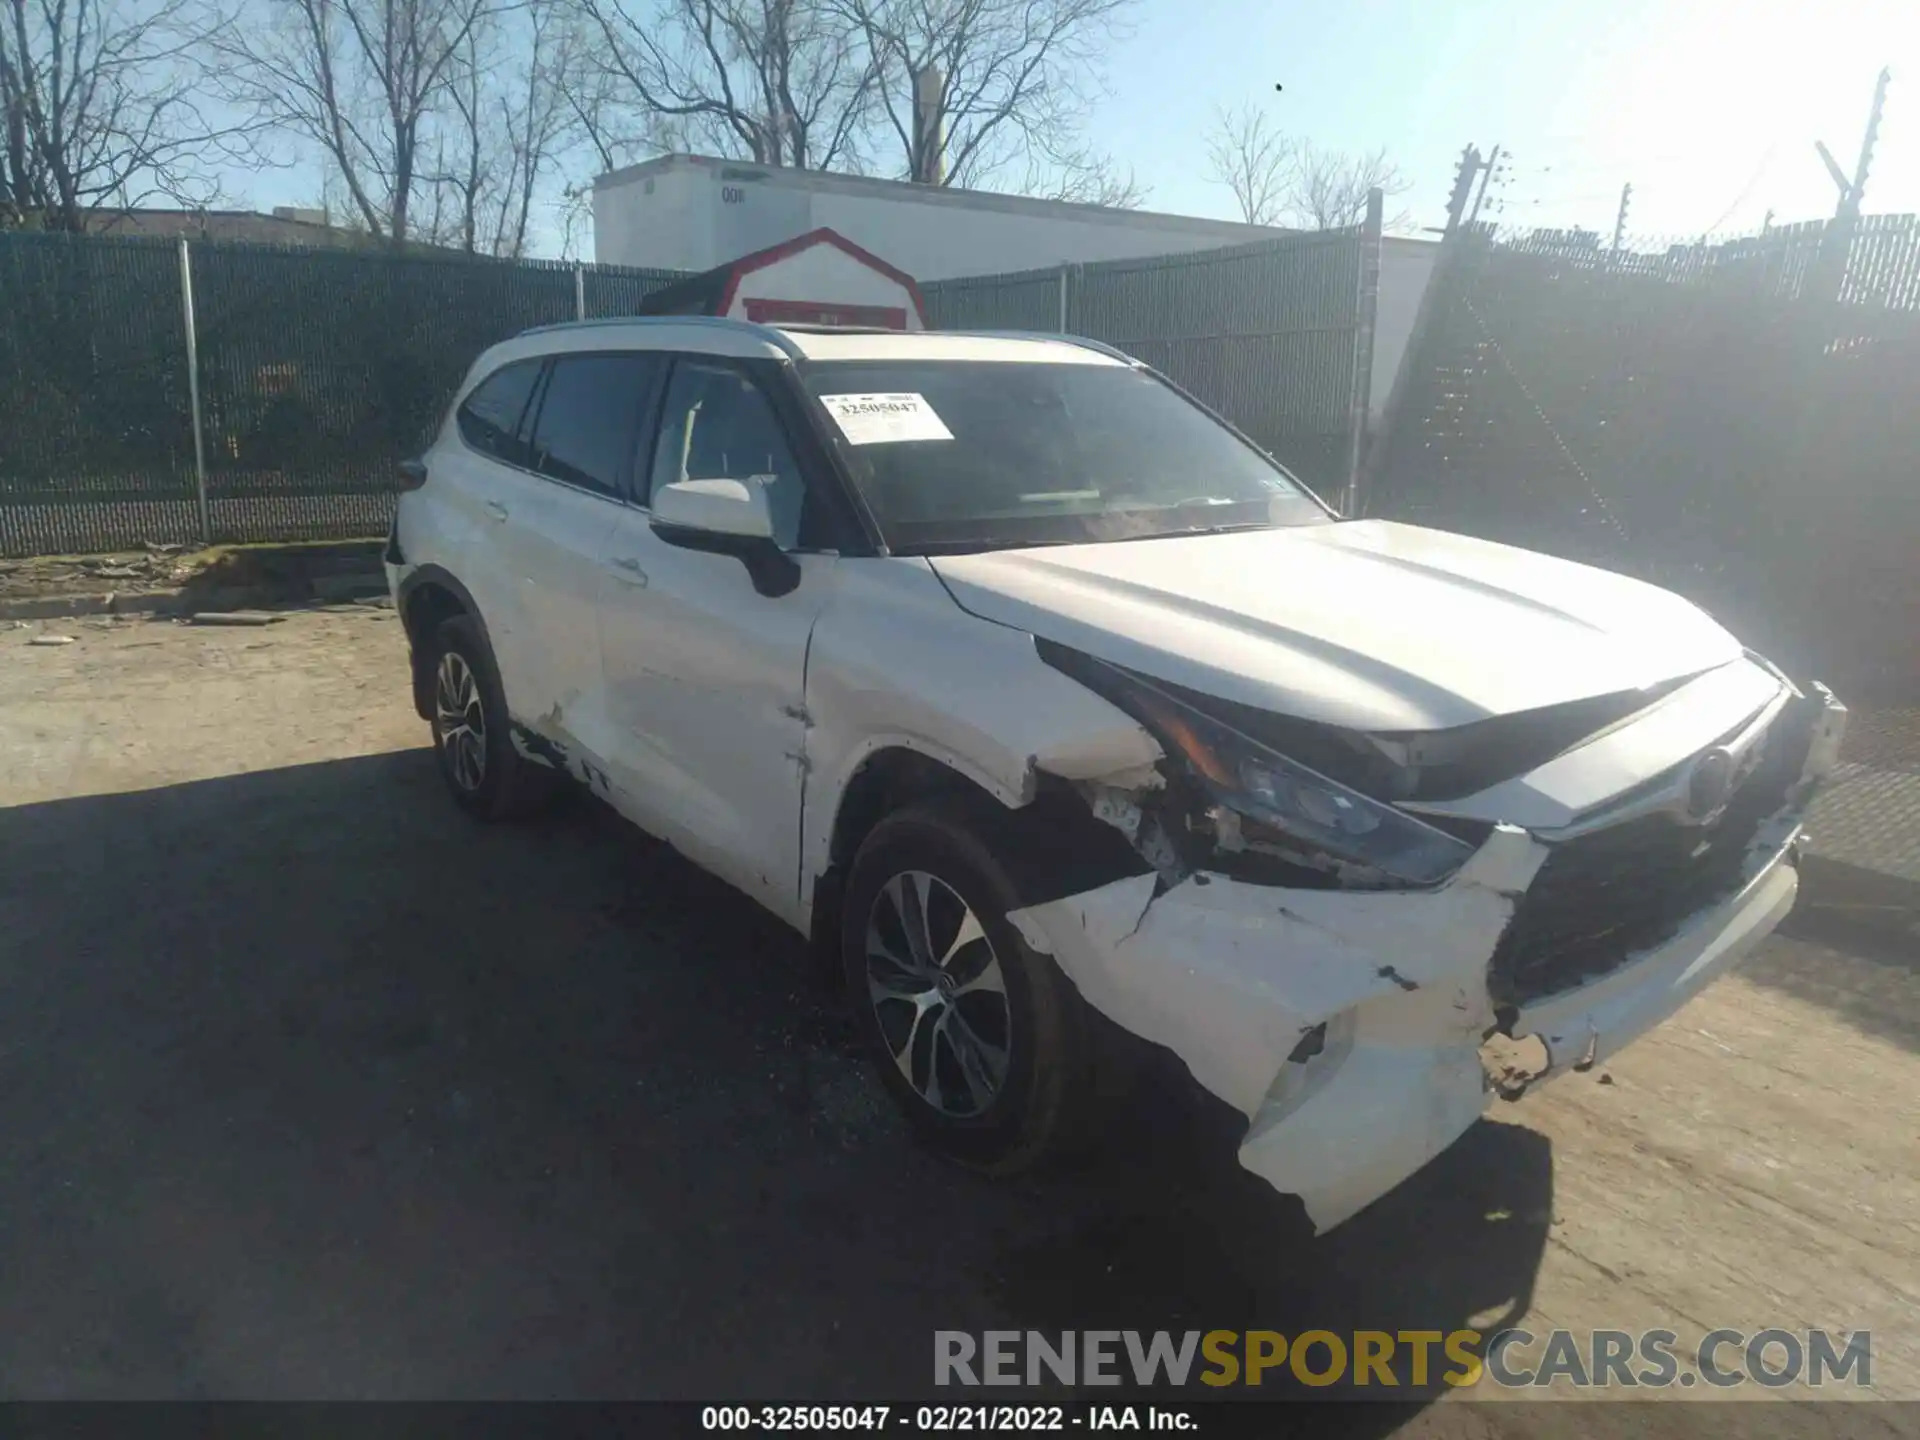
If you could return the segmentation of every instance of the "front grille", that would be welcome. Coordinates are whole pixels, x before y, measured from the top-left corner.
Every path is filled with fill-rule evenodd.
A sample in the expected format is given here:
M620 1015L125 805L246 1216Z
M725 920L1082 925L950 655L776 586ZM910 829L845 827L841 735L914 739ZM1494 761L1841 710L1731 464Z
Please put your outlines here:
M1496 1004L1519 1005L1567 990L1616 969L1630 957L1670 939L1692 915L1740 889L1747 849L1762 823L1782 807L1801 772L1807 754L1811 716L1795 704L1771 725L1760 763L1730 799L1723 814L1711 826L1687 825L1667 813L1644 816L1555 845L1523 897L1493 957L1489 985Z

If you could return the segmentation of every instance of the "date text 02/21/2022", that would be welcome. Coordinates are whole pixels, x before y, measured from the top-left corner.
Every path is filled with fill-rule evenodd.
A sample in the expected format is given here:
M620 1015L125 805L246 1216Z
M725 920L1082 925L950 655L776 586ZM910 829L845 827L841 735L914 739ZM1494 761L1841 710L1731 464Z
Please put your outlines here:
M877 1405L817 1405L705 1406L700 1413L702 1431L874 1431L903 1430L915 1433L1046 1432L1117 1430L1189 1431L1198 1428L1190 1412L1179 1409L1125 1405L1074 1406L1046 1405L938 1405L910 1407Z

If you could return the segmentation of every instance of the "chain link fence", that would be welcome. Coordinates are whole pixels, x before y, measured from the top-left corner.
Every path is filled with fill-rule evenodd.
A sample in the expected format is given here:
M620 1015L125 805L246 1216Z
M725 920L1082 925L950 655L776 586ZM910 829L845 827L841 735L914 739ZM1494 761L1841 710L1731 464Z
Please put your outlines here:
M378 534L392 515L395 461L421 448L467 366L483 348L530 326L573 319L581 299L589 316L631 313L644 295L682 277L676 272L536 262L196 242L190 247L209 528L214 541L319 539ZM188 375L181 252L176 241L0 233L0 556L98 550L201 539Z
M673 271L197 241L184 253L174 241L0 233L0 556L99 550L201 538L183 298L189 272L197 350L208 530L215 541L315 539L378 534L391 517L395 461L423 446L467 364L486 346L536 324L635 312L644 296L685 277ZM1377 271L1377 242L1356 231L1290 236L1226 250L940 282L922 287L935 327L1078 332L1140 356L1230 419L1325 495L1337 495L1347 479L1356 425L1362 421L1371 327L1365 285Z
M170 243L104 237L75 242L52 236L0 235L0 555L114 547L196 533L196 490L178 253Z
M1787 227L1730 241L1602 248L1589 237L1473 231L1449 242L1433 277L1372 474L1367 513L1482 535L1635 574L1691 596L1780 663L1868 695L1913 688L1920 673L1920 518L1920 221L1903 216Z
M1364 422L1365 404L1354 399L1369 370L1372 318L1365 299L1368 279L1378 280L1378 239L1358 230L1294 235L1219 250L933 282L920 287L935 328L1012 329L1075 334L1110 344L1150 364L1224 416L1325 496L1337 497L1346 482L1355 426Z

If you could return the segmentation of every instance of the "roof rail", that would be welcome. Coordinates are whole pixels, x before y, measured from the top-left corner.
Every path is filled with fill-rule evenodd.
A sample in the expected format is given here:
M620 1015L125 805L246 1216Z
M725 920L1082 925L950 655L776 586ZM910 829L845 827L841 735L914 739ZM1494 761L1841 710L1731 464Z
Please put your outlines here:
M1130 365L1139 365L1144 362L1108 343L1087 337L1059 332L1008 330L969 330L930 331L931 334L972 336L981 338L1042 340L1069 344L1101 353Z
M628 325L652 326L667 325L687 325L749 334L775 346L792 359L804 359L803 352L795 342L776 328L754 322L725 317L697 315L640 315L636 316L614 316L559 322L523 329L518 335L527 336Z
M820 322L783 322L774 322L773 328L790 333L814 334L902 335L912 333L895 327L884 326L837 325Z

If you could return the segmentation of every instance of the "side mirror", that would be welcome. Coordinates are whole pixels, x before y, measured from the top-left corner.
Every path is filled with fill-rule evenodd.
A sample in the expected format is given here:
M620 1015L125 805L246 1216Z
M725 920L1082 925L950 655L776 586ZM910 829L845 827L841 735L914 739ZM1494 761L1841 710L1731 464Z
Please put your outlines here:
M661 540L681 548L734 556L744 563L757 593L776 598L791 592L800 581L800 566L774 543L771 506L763 486L755 482L723 478L677 481L660 487L652 497L651 528Z
M771 509L764 489L755 483L724 479L682 480L662 486L652 498L653 525L657 532L666 527L743 540L771 540L773 532Z

